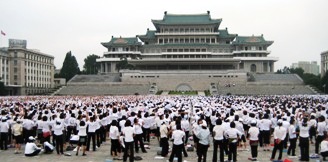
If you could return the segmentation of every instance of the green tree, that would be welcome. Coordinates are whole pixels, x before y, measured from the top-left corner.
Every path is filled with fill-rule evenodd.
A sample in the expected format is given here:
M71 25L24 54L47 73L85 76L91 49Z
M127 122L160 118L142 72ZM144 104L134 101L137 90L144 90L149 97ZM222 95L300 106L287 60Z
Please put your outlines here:
M96 63L96 59L99 58L100 58L100 56L94 54L87 56L84 60L83 73L88 74L97 74L97 68L98 68Z
M77 62L75 56L72 55L70 50L66 55L65 60L64 60L62 68L60 72L60 76L64 78L68 81L74 76L75 76L75 75L80 73L80 70Z
M300 67L296 68L291 68L289 69L290 73L294 74L298 74L302 79L304 72L305 71L301 68Z
M116 67L118 70L125 69L130 69L130 70L134 69L134 66L128 63L127 58L123 57L122 57L120 62L116 65Z

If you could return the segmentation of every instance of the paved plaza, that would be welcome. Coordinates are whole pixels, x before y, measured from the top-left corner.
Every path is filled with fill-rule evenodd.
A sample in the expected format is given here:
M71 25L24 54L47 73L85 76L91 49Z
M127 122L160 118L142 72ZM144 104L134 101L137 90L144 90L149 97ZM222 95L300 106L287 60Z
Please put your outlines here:
M14 149L10 148L5 151L1 150L0 155L1 159L0 162L71 162L75 161L84 162L111 162L108 160L112 160L112 157L110 155L110 143L108 139L107 142L94 152L92 151L86 152L87 156L81 156L81 151L79 156L76 156L74 151L67 151L73 155L71 156L67 156L57 155L55 152L51 154L41 154L36 157L25 157L24 154L14 154ZM140 162L166 162L168 159L168 157L161 159L157 159L154 157L160 157L156 155L156 154L160 147L158 147L157 139L151 139L150 148L151 149L147 149L148 153L135 153L135 155L140 156L144 159ZM258 161L263 162L270 162L271 151L264 151L259 147L258 157ZM237 161L244 162L251 161L247 158L251 156L251 151L238 151ZM195 151L193 152L188 152L188 157L183 157L183 162L193 162L197 161L197 156ZM207 161L212 162L213 146L212 143L207 154ZM314 143L310 147L310 154L314 153ZM288 158L287 154L288 153L284 152L282 160ZM289 158L290 160L294 161L299 161L298 158ZM299 155L299 146L296 150L296 155ZM320 159L310 159L311 162L315 162ZM121 160L116 160L112 162L123 161ZM278 151L276 154L276 159L278 156ZM227 160L227 155L224 159ZM172 143L169 144L172 146Z

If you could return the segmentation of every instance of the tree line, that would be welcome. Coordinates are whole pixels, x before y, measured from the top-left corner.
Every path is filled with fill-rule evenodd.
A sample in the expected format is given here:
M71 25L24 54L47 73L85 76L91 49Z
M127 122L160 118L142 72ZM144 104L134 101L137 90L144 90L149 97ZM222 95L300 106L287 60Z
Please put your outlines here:
M278 69L276 73L279 74L296 74L301 77L304 82L304 84L309 85L310 85L323 92L326 93L328 92L328 71L324 74L315 75L310 73L304 73L304 70L301 68L300 67L296 68L290 68L285 66L283 69ZM320 76L323 75L323 77Z

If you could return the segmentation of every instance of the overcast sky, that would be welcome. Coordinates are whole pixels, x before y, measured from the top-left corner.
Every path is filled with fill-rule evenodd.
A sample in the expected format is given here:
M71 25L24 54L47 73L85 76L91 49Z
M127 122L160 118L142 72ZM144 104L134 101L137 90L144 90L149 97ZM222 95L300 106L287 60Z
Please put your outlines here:
M145 33L147 28L154 29L151 19L162 19L165 11L174 14L185 14L206 13L209 9L212 18L222 18L220 29L228 28L228 32L242 36L260 35L263 34L265 39L275 41L269 48L272 53L268 56L279 57L279 61L275 65L276 70L297 61L317 61L320 65L320 53L328 50L328 0L206 0L101 0L0 0L0 29L6 33L5 37L1 35L0 46L8 46L8 39L23 39L27 40L27 48L32 49L39 49L41 52L55 56L55 67L61 68L66 54L69 50L76 57L82 71L84 60L89 54L94 54L102 56L106 49L99 43L109 41L112 36L132 37Z

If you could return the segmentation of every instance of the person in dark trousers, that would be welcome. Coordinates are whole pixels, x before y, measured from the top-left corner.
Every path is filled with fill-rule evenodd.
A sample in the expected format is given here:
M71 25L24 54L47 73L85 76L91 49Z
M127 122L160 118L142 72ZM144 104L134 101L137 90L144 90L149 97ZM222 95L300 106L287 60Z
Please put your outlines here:
M315 143L315 153L318 154L319 154L319 149L320 143L324 140L325 136L324 137L324 132L326 129L326 125L325 118L324 116L320 116L318 119L317 130L317 135Z
M256 120L252 120L250 124L251 126L248 131L248 137L251 149L251 153L252 157L247 159L253 161L257 161L258 149L258 145L259 139L258 137L260 132L258 126L257 128L257 124Z
M271 161L275 159L275 155L277 150L279 150L279 153L278 160L281 160L282 156L283 146L284 148L284 142L283 142L286 137L287 133L287 129L282 126L283 122L280 118L277 123L277 126L275 127L273 135L274 135L274 147L272 151L271 159L270 159Z
M236 126L234 122L231 122L230 124L230 128L225 131L225 136L229 141L229 149L228 160L231 161L231 160L235 162L237 161L237 147L238 137L239 139L242 135L242 132L235 128Z
M59 120L56 120L56 122L53 129L54 130L54 134L53 138L54 137L56 141L56 150L58 155L60 154L64 154L63 149L64 138L63 137L64 123Z
M161 156L166 157L169 151L168 135L168 128L164 121L163 121L160 128L160 144L162 149L161 154Z
M88 129L86 130L88 130L87 134L88 138L86 151L87 150L88 152L90 148L90 143L92 139L93 148L93 151L96 151L96 142L95 135L97 134L95 134L97 127L97 123L93 120L95 119L94 117L90 117L90 120L87 125Z
M129 156L129 161L132 162L134 161L134 137L133 139L134 134L134 130L132 126L131 127L131 122L130 120L126 120L125 126L122 130L122 134L124 135L124 144L125 148L124 149L123 162L126 162L127 160L128 154Z
M142 126L139 122L138 118L136 118L134 119L134 123L133 127L135 136L134 135L135 149L135 150L137 154L139 152L139 148L138 143L139 142L141 149L143 153L147 153L147 152L144 147L144 144L142 138L143 135Z
M25 156L32 157L32 156L36 156L41 152L41 148L37 147L35 143L35 138L31 136L28 139L28 140L25 147Z
M303 118L303 121L301 125L300 125L299 142L300 152L300 156L301 156L299 160L304 161L309 161L309 129L310 129L308 125L307 124L307 120L308 122L307 118Z
M294 118L291 118L290 122L290 126L288 131L289 137L290 145L287 152L287 155L290 155L291 152L291 156L296 156L295 153L297 139L296 132L295 122Z
M224 162L224 135L225 127L222 126L222 121L219 117L216 121L216 125L213 128L212 137L213 135L213 145L214 149L213 154L213 162L217 162L217 152L219 146L220 152L220 162Z
M200 161L206 162L207 152L210 145L210 132L207 126L206 122L203 122L201 126L201 128L196 136L198 137L199 141L197 150L198 162L202 162Z
M176 125L176 130L175 130L172 132L173 146L171 154L169 160L169 162L173 162L173 158L176 157L178 158L178 162L182 162L182 153L184 145L184 144L183 140L185 136L185 132L182 131L181 126L182 125Z
M6 150L8 149L7 145L8 147L8 139L9 125L7 121L7 118L6 117L2 117L2 119L0 125L0 135L1 133L0 142L0 146L1 150Z

